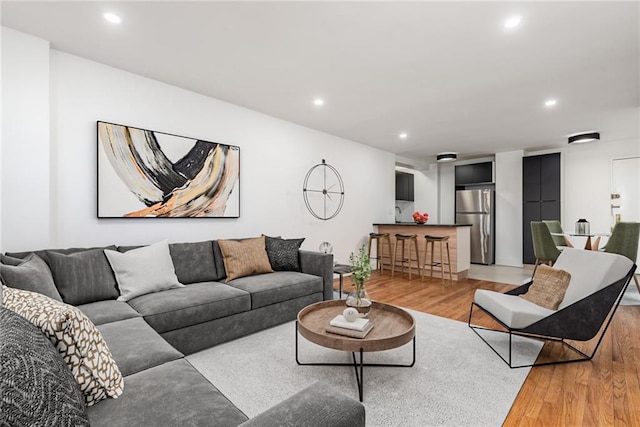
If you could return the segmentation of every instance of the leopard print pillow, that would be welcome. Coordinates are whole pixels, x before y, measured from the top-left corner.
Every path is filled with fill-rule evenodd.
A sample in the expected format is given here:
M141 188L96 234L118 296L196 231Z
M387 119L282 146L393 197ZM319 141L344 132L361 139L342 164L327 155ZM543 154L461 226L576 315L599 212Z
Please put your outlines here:
M87 406L91 406L99 401L108 397L116 398L122 394L124 387L124 379L112 356L104 339L93 323L77 308L52 299L42 294L2 286L2 300L4 307L20 315L43 331L61 354L65 362L70 369L84 396Z

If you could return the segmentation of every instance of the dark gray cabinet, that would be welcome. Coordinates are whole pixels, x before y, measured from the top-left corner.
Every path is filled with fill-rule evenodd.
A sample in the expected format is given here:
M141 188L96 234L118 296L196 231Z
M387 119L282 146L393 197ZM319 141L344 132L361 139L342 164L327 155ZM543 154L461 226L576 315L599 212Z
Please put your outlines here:
M523 157L523 264L534 264L535 260L530 225L531 221L554 220L560 220L561 209L560 202L561 175L560 169L560 153Z
M455 186L461 186L473 184L486 184L494 182L493 175L493 162L484 162L465 165L455 165Z
M409 173L400 172L396 172L396 200L414 201L414 175Z

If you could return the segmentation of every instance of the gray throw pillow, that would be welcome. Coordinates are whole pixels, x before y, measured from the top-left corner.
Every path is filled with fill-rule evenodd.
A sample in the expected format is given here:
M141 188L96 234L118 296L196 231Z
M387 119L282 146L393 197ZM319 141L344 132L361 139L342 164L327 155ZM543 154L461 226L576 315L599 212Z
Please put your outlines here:
M6 286L18 289L40 293L58 301L62 301L61 296L56 288L51 272L44 260L34 254L30 254L16 265L17 258L13 258L5 256L2 257L3 264L0 264L0 277ZM12 264L4 264L9 261Z
M0 383L0 426L34 426L38 425L63 426L90 426L86 412L83 395L72 374L59 353L48 338L36 327L16 313L0 307Z
M266 236L266 250L271 266L274 271L301 271L298 251L305 238L293 239L285 239Z
M66 255L52 251L48 251L49 264L55 283L64 302L73 305L79 305L99 301L116 299L119 295L116 280L102 249L95 249Z
M174 264L175 272L179 282L185 284L195 283L209 281L214 281L218 279L216 267L214 259L213 246L211 241L205 241L201 242L175 243L169 244L170 254Z
M14 258L18 258L23 259L32 253L34 253L42 259L49 265L49 260L48 253L54 252L66 255L70 255L75 253L98 249L116 249L116 245L111 245L109 246L94 247L72 248L60 248L48 249L36 250L28 252L6 252L6 255Z
M17 266L21 264L25 261L25 258L32 254L29 254L22 258L18 258L5 255L0 255L0 263L6 265L13 266Z
M116 300L121 301L127 301L141 295L184 286L177 279L168 244L166 240L158 243L121 253L116 251L106 250L104 252L116 276L121 295Z

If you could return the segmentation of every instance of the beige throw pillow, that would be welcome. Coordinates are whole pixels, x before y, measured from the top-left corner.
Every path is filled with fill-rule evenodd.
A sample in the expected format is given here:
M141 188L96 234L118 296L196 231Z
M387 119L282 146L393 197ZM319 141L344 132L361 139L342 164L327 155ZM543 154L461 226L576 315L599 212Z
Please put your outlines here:
M262 237L246 239L240 241L230 240L217 240L223 256L223 260L226 272L226 282L241 277L273 272L266 250L265 243L265 236L260 236Z
M124 379L112 356L104 339L93 323L77 308L54 300L41 294L2 286L2 298L4 307L18 314L42 330L45 335L50 339L70 369L84 396L87 406L91 406L97 402L108 397L116 398L123 393Z
M529 288L528 292L520 296L525 299L538 305L555 311L564 298L567 289L571 278L571 274L563 270L553 268L543 264L537 267L532 283Z

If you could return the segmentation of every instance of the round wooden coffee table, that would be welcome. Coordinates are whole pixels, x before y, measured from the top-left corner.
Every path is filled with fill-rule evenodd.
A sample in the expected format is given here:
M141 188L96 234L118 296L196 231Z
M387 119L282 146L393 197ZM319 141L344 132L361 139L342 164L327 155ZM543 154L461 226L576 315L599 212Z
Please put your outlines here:
M390 367L412 367L415 363L415 320L409 313L402 309L392 305L373 301L369 317L374 327L365 338L353 338L328 332L326 328L335 316L343 313L346 305L344 300L330 300L313 304L302 309L298 314L296 324L296 361L298 365L347 366L354 366L358 388L360 401L363 401L363 366ZM353 363L301 363L298 356L298 334L314 343L324 347L351 352ZM364 364L363 353L394 349L410 342L413 341L413 352L411 364ZM356 353L360 354L358 363Z

